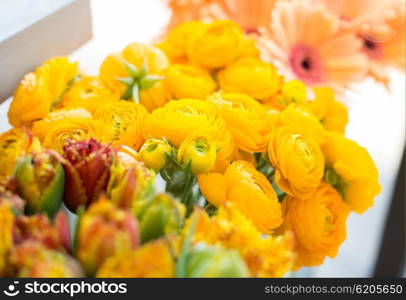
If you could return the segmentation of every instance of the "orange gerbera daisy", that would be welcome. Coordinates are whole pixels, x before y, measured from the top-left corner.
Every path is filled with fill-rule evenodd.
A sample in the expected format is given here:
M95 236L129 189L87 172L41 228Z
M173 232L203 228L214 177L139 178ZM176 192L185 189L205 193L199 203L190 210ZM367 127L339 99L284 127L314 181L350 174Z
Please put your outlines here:
M363 79L366 73L367 60L364 54L360 51L362 44L354 32L342 29L339 18L331 12L321 3L310 4L305 1L296 0L277 2L272 12L271 23L260 31L264 34L260 39L264 52L285 74L289 78L297 78L312 86L328 85L338 91L352 83Z

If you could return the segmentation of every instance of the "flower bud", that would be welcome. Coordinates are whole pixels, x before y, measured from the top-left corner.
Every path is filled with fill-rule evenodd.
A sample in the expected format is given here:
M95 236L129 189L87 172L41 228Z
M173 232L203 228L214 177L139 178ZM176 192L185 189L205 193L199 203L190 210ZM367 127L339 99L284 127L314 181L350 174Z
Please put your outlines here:
M103 197L100 200L92 204L89 208L79 219L78 228L76 238L76 251L77 257L83 265L86 272L90 276L94 275L102 263L108 258L115 255L120 255L128 252L138 247L139 239L138 224L136 219L130 211L117 208L114 203Z
M159 139L149 138L144 144L139 151L139 155L141 159L148 167L153 169L157 172L164 167L167 163L167 156L172 152L172 148L167 141Z
M64 151L63 155L64 159L63 164L65 172L65 180L64 201L66 205L71 211L75 211L81 204L87 207L98 198L100 194L107 186L110 172L110 168L114 154L114 150L108 145L102 144L93 139L86 141L69 142L64 147Z
M191 278L210 278L214 277L219 278L228 278L249 277L249 272L247 266L240 256L237 250L230 250L215 246L209 246L201 243L194 246L194 247L190 252L186 264L186 277Z
M185 207L178 201L173 199L166 194L160 194L151 199L152 200L137 201L133 203L133 210L140 222L141 242L144 243L148 241L170 233L176 232L182 225L185 212Z
M56 153L49 151L31 154L30 154L20 159L16 166L15 177L17 185L17 190L19 195L26 200L26 208L28 213L32 214L42 212L48 214L49 217L53 218L61 206L63 196L65 179L64 170Z
M177 157L178 161L186 167L190 164L190 167L193 174L208 173L212 169L215 164L216 160L216 148L215 144L210 136L202 134L197 134L189 136L187 139L186 138L179 148Z
M55 250L48 248L44 245L36 241L27 241L15 248L10 255L10 264L15 273L14 276L19 277L50 278L48 277L57 278L83 277L83 272L81 266L74 258L63 252L59 252Z
M131 164L126 160L124 161L120 158L116 158L110 170L110 177L107 189L107 193L109 197L114 203L123 208L130 208L133 202L139 200L150 197L154 191L154 183L155 175L153 171L147 168L142 161L138 161L134 160Z

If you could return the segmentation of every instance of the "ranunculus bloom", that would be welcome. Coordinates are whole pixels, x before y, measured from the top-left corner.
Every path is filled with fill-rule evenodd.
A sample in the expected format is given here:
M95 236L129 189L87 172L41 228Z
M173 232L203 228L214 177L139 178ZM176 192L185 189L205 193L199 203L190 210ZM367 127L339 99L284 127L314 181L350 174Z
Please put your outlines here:
M97 272L97 277L104 278L169 278L175 276L175 264L173 256L171 252L170 246L165 239L161 239L147 243L135 250L124 255L118 255L107 259Z
M178 150L177 160L186 167L190 164L190 169L194 175L195 174L208 173L214 166L216 161L217 151L216 145L212 137L208 135L196 133L190 136L184 140Z
M282 223L281 212L281 208L276 194L270 183L264 175L256 170L253 165L245 161L235 161L228 167L223 175L219 173L212 173L199 175L198 180L200 189L205 198L212 204L216 206L220 206L229 202L244 215L263 233L270 233L272 229L277 227Z
M74 83L71 88L67 91L63 97L61 104L63 108L84 108L93 113L103 104L112 102L116 102L120 99L120 95L116 92L109 89L105 86L99 77L87 76L80 79L79 81Z
M275 169L275 181L278 187L290 195L298 198L305 199L311 197L323 178L324 172L324 158L320 147L317 142L310 137L298 133L292 128L285 126L281 126L272 130L269 138L268 155L270 162Z
M211 95L208 100L215 104L221 116L225 121L228 129L234 137L234 141L238 148L247 152L261 152L266 149L267 139L270 129L271 123L268 115L265 109L254 99L244 94L236 93L227 93L221 92Z
M41 146L39 140L35 137L29 131L18 128L14 128L0 134L0 183L4 183L13 175L16 163L19 158L24 155L28 153L39 151L41 150Z
M307 266L314 266L322 264L326 256L333 258L337 255L339 247L346 237L346 220L349 212L348 207L334 188L327 184L323 183L317 189L311 198L305 200L291 197L289 196L284 199L285 209L283 228L294 233L296 241L295 249L297 254L296 267Z
M155 84L160 80L159 75L162 75L163 70L169 66L169 62L165 54L159 49L150 45L138 43L133 43L125 47L121 52L108 55L100 67L100 78L107 87L118 92L121 97L126 100L132 98L135 102L139 100L142 102L142 90L149 90L147 97L151 98L153 90L157 89L157 94L153 95L156 97L161 96L165 98L158 102L167 101L168 93L162 93L161 87Z
M106 190L110 174L110 169L115 153L113 149L108 145L102 144L93 139L77 142L71 141L65 145L63 151L63 163L65 174L65 179L64 202L69 209L74 212L81 205L87 207L93 202L97 200L102 192Z
M345 129L348 122L348 110L345 105L341 103L335 99L333 90L329 88L314 88L315 97L313 101L309 101L303 106L310 110L313 115L315 115L326 130L331 131L337 132L343 134L345 133Z
M326 137L326 132L319 120L312 114L306 109L291 103L288 107L278 114L276 116L276 126L286 126L290 127L296 131L296 132L312 138L316 141L321 145L325 142Z
M165 106L157 109L150 114L146 119L144 130L144 137L162 138L164 137L174 146L178 148L185 139L190 135L197 132L205 133L211 136L219 149L218 157L222 159L229 158L233 152L234 148L232 137L226 127L225 121L217 116L215 104L206 101L187 99L172 101L168 102Z
M107 124L112 129L113 133L112 141L114 145L126 145L138 150L141 146L144 140L142 133L142 129L147 113L146 109L142 105L135 103L122 100L115 103L109 103L100 107L94 114L94 119L102 121Z
M44 149L53 149L59 153L63 153L63 147L71 141L83 141L92 138L102 142L106 142L111 141L112 137L111 127L105 123L101 121L88 118L55 120L48 123L49 127L42 141ZM37 131L41 131L40 127L34 128L34 135Z
M130 211L121 209L115 206L114 203L102 197L96 202L81 216L78 224L77 237L77 246L76 250L78 258L89 275L94 275L98 269L107 258L117 255L121 255L137 248L139 241L138 223L136 219Z
M153 169L158 172L164 167L165 167L168 161L168 157L167 156L171 154L173 150L171 146L167 141L160 139L149 138L151 139L147 139L140 149L139 154L140 159L144 162L146 166Z
M200 67L188 64L174 64L169 67L165 73L165 80L172 94L175 99L189 98L198 99L204 99L216 89L216 83L208 71Z
M326 162L326 168L325 179L338 190L345 202L349 205L350 209L358 213L362 213L373 205L374 197L379 194L381 188L378 179L379 176L378 171L372 159L366 149L360 146L355 142L346 138L340 134L334 133L329 133L326 144L322 148Z
M78 74L77 63L71 63L66 57L57 57L49 60L39 67L34 72L26 74L15 92L8 114L10 124L16 127L20 127L24 126L31 127L33 122L46 116L51 109L53 105L57 105L62 95L65 91L72 79Z
M229 205L219 207L218 213L214 216L210 217L201 209L196 209L185 226L185 234L190 230L191 222L196 217L197 223L193 238L193 243L204 242L209 245L220 245L228 249L233 249L237 250L245 262L250 271L252 277L280 277L290 270L293 264L294 255L293 250L293 236L288 232L282 235L278 236L271 235L265 236L253 225L252 220L247 219L240 211Z
M243 34L239 26L234 22L227 20L221 20L219 21L215 21L209 24L202 30L197 31L190 39L187 48L188 57L192 63L195 63L207 68L214 69L223 67L229 64L233 61L240 55L243 42Z
M262 101L276 94L280 90L282 83L282 77L279 76L274 66L259 59L252 57L242 58L230 64L219 72L219 83L222 90L226 92L234 92L246 94L258 100Z

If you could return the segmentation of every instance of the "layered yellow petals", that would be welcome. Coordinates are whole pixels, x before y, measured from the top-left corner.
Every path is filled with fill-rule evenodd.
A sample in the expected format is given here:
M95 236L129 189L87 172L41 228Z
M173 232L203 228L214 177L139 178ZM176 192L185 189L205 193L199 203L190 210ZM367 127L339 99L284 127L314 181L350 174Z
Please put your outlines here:
M66 92L61 103L62 107L67 108L84 108L93 114L101 105L112 102L116 102L120 99L120 95L116 92L109 89L104 85L99 77L86 76L82 78L77 82L73 84L71 88Z
M243 34L240 27L234 22L227 20L218 20L220 21L215 21L209 24L203 29L196 32L191 37L187 47L187 55L191 62L201 65L204 67L214 69L223 67L229 64L233 61L240 55L243 45Z
M341 194L345 202L349 205L350 209L358 213L362 213L373 205L374 197L379 194L381 189L378 178L379 176L378 171L372 159L366 149L360 146L355 142L348 139L337 133L329 133L326 144L322 148L326 161L326 180L334 186Z
M157 108L164 106L167 102L173 98L171 92L167 83L165 80L160 80L155 83L153 87L147 89L143 89L140 91L139 100L142 105L150 112L151 112Z
M19 158L23 156L28 153L32 152L41 151L41 146L39 140L35 137L29 132L23 129L18 128L14 128L5 132L0 135L0 183L7 181L9 177L13 175L16 164Z
M213 205L219 206L230 203L245 216L263 233L270 233L272 229L277 227L282 223L281 213L281 208L276 194L266 177L261 173L257 171L253 165L245 161L235 161L228 167L223 175L219 173L210 173L206 175L199 175L198 180L200 189L205 198Z
M275 169L275 182L283 191L292 196L303 199L311 197L323 178L324 172L324 159L323 154L317 142L310 137L298 133L292 128L285 126L280 126L271 131L269 140L268 155L270 162Z
M338 249L341 244L345 239L346 235L346 220L349 212L348 207L343 201L340 195L334 188L327 184L323 183L318 188L312 197L306 200L295 198L289 196L285 198L284 202L286 206L283 228L294 233L296 240L295 250L297 254L296 267L307 266L314 266L322 264L326 256L333 258L337 255Z
M227 127L233 136L238 149L248 152L261 152L266 149L267 139L271 126L271 121L265 109L254 99L244 94L238 93L228 93L220 92L212 95L208 100L215 104L221 116L226 122Z
M293 238L291 234L287 233L280 236L268 236L264 237L250 221L242 214L232 206L227 205L219 208L218 212L215 216L210 218L203 210L196 210L190 219L197 218L197 223L193 238L194 242L204 242L210 245L220 245L226 248L232 249L236 249L244 260L250 271L252 276L259 277L281 277L292 267L294 256L293 251ZM190 222L186 226L186 230L188 230Z
M122 100L116 103L109 103L99 108L94 115L94 119L101 121L108 125L112 129L113 133L112 141L114 145L126 145L132 147L137 150L140 148L144 141L142 132L145 119L148 113L144 106L131 102Z
M31 127L33 122L42 118L51 110L52 106L57 104L60 98L67 88L69 83L78 74L77 63L70 63L68 59L64 57L58 57L47 61L33 72L25 75L15 92L8 114L10 124L16 127L23 127L21 126Z
M196 21L191 21L179 25L172 29L168 34L166 38L163 42L158 45L159 48L163 50L169 59L173 62L186 61L187 59L187 47L192 36L198 32L206 29L208 25L202 22Z
M329 88L321 88L314 88L315 98L313 101L310 101L304 106L308 109L318 118L326 130L337 132L343 134L345 133L345 128L348 122L348 109L341 103L334 99L334 92Z
M281 112L275 116L276 121L275 126L283 126L281 125L289 126L297 132L306 136L312 138L316 141L321 145L325 142L326 136L326 132L322 125L316 117L305 109L294 104L291 104Z
M107 142L111 140L112 134L110 126L100 121L87 118L78 119L77 117L72 119L56 120L49 122L49 129L46 133L42 141L43 147L47 149L52 149L62 154L64 145L69 141L77 141L86 140L93 138L101 142ZM34 135L35 133L35 127L34 129Z
M279 76L274 66L259 59L252 57L239 59L232 63L222 70L219 73L218 77L221 90L228 92L233 92L244 93L258 100L262 101L274 95L280 90L282 82L282 77Z
M108 259L100 268L96 277L103 278L166 278L175 276L175 267L174 260L172 256L170 246L168 241L161 239L145 244L141 247L127 254L113 257Z
M200 67L189 64L174 64L176 65L171 65L165 73L165 81L168 86L170 91L175 99L189 98L198 99L204 99L215 90L217 86L216 83L208 71Z
M231 134L227 131L224 119L219 118L214 104L206 101L187 99L171 101L164 106L153 111L146 119L144 130L144 137L162 138L164 137L174 146L178 148L187 137L194 133L198 132L206 134L211 136L215 142L218 148L218 159L227 159L233 152L234 146Z

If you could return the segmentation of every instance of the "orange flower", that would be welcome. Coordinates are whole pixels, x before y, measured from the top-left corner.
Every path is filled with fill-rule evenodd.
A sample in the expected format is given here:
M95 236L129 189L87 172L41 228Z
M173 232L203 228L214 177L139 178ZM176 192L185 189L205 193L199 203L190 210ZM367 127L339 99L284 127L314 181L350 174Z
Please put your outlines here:
M8 114L10 124L16 127L20 127L24 126L31 127L33 122L44 117L52 108L52 106L57 105L61 97L68 87L71 80L78 74L77 63L71 63L66 57L59 57L48 60L34 72L26 74L15 92Z
M346 220L349 211L347 205L345 204L337 191L329 185L324 183L319 186L314 194L312 198L306 200L295 198L289 196L284 199L285 209L285 214L283 228L294 233L296 240L296 250L297 254L296 267L307 266L314 266L322 264L326 256L333 258L337 255L338 249L341 244L345 239L346 235Z
M289 195L299 198L304 199L311 197L323 178L324 172L324 158L319 145L311 138L307 136L299 134L293 129L285 126L280 126L271 131L268 149L268 155L271 163L275 168L275 181L278 186Z
M71 88L66 92L61 103L62 107L67 108L84 108L93 114L97 108L106 103L119 101L120 95L116 92L111 91L111 90L104 86L100 78L98 77L87 76L82 78L77 82L73 84Z
M148 113L142 105L136 103L120 100L122 101L116 102L108 103L100 107L94 114L94 119L98 120L103 122L112 128L113 134L112 140L114 145L126 145L132 147L137 150L139 149L144 141L142 130L145 119Z
M222 92L211 95L208 100L215 104L221 116L226 122L227 128L232 134L237 147L242 150L248 152L261 152L265 150L267 142L267 137L269 133L271 124L268 114L262 106L254 99L244 94L236 93L227 93Z
M263 233L270 233L272 229L277 227L282 223L281 212L281 207L279 203L275 192L266 177L255 169L253 165L245 161L234 161L227 169L224 174L216 173L203 174L198 176L198 180L200 189L205 198L212 204L216 206L221 206L229 202L245 216Z

